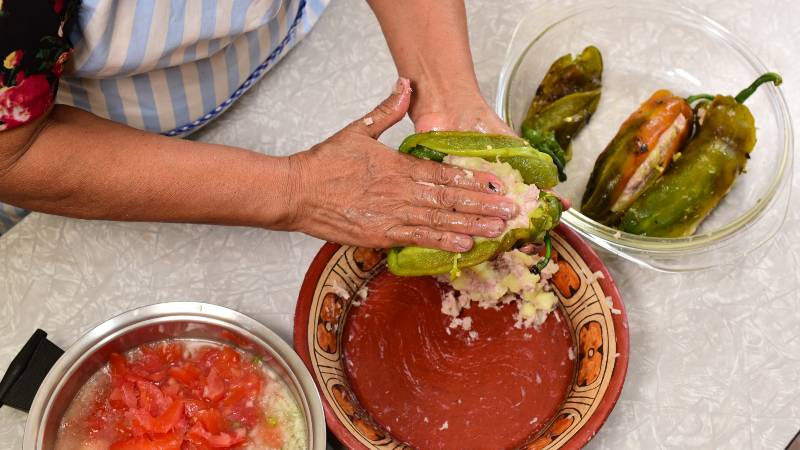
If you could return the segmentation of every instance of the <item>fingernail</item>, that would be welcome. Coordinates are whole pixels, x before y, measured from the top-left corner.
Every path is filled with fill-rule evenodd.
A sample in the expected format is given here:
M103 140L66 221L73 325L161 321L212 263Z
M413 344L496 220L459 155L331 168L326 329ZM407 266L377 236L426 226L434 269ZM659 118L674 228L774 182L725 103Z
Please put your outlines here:
M503 216L508 219L515 217L518 213L518 206L512 203L510 204L505 204L500 207L500 211Z
M460 252L467 251L472 247L473 242L471 238L467 236L461 235L457 235L454 239L454 245L456 249Z
M491 220L487 226L487 234L492 238L500 236L503 232L505 228L505 223L500 220Z
M407 79L402 77L401 77L399 78L398 78L393 88L393 94L401 94L405 90L406 84Z

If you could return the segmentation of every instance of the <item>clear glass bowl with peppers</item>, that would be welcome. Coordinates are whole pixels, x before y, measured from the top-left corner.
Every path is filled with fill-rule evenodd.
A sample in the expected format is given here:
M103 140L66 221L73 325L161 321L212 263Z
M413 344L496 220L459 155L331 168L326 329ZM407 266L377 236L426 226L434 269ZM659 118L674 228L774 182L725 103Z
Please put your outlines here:
M755 121L755 145L749 153L744 174L738 174L729 191L707 211L700 207L701 219L668 218L686 226L662 227L652 218L666 200L679 203L664 192L638 197L642 183L653 192L652 170L636 172L637 163L631 155L611 161L620 173L628 172L627 183L620 183L616 192L609 188L613 177L596 175L593 183L604 182L603 190L589 183L599 156L630 122L661 117L670 120L676 140L687 140L676 147L684 150L698 134L681 136L680 117L694 121L695 112L706 113L702 108L688 112L680 102L697 93L734 95L769 70L740 39L712 20L692 10L656 1L584 1L569 9L552 3L534 9L525 14L512 37L500 77L496 104L498 114L523 136L529 127L544 122L531 119L531 98L546 78L553 62L570 53L580 62L582 49L595 46L602 55L602 77L600 98L588 117L575 116L586 124L568 145L561 182L553 191L571 201L573 207L562 214L561 221L602 248L647 267L665 271L688 271L741 262L741 258L767 242L780 229L788 209L792 174L793 130L784 96L772 82L763 85L747 99L745 104ZM597 86L579 78L573 82L588 94ZM686 176L677 184L682 186L698 177ZM648 146L641 159L654 153ZM598 195L608 191L613 201ZM655 106L674 103L669 109ZM692 107L705 99L695 98Z

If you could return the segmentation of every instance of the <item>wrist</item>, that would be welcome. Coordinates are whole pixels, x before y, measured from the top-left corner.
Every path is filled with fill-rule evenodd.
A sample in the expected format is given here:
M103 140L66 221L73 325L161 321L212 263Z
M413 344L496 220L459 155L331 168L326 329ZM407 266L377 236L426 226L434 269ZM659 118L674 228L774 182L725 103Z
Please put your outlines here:
M302 201L301 199L302 193L300 188L301 182L300 178L301 172L296 155L286 157L269 157L268 170L262 173L259 184L261 188L256 201L260 204L257 222L260 227L268 229L286 231L298 231L298 219Z
M408 114L414 122L427 115L436 114L446 114L464 107L471 108L485 103L476 80L472 76L459 79L439 80L422 78L412 80L412 86L414 93Z

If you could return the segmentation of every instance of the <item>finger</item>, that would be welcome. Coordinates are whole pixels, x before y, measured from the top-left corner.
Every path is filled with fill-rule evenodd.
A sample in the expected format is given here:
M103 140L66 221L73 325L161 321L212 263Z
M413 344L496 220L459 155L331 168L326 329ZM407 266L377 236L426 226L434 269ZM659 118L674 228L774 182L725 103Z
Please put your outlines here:
M399 225L391 228L386 231L386 237L391 241L391 245L395 246L414 245L428 248L432 248L455 252L465 252L472 248L473 242L472 238L466 235L457 233L436 230L423 226L415 226Z
M505 187L498 177L491 173L479 171L472 171L456 167L451 165L420 159L413 159L413 163L411 167L411 178L415 181L439 185L443 185L476 191L480 191L495 194L501 194L505 192Z
M481 236L489 238L499 237L505 229L506 225L502 219L471 214L465 214L441 209L410 206L397 210L396 217L408 225L422 225L436 230L452 232L474 236Z
M415 205L430 208L450 210L461 213L496 217L507 220L516 217L519 212L518 206L513 200L497 195L444 186L418 184L412 191Z
M410 81L406 78L401 77L397 81L394 87L391 95L382 102L372 111L366 115L350 124L346 129L350 131L366 135L376 139L386 130L402 119L405 115L408 109L410 103L411 93Z

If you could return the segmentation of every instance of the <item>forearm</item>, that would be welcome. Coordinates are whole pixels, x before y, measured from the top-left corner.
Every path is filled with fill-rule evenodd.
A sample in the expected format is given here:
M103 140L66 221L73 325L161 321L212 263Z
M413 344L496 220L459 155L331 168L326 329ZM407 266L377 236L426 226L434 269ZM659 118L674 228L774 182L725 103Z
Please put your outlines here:
M5 160L0 168L0 200L28 209L81 218L121 220L208 223L284 228L291 214L291 196L290 158L271 157L232 147L175 139L144 132L111 122L74 108L57 105L24 150Z
M402 1L388 0L368 0L379 21L400 75L412 80L415 96L409 112L412 118L423 114L441 111L447 102L457 98L481 96L474 73L472 57L470 52L465 10L463 0L406 0Z

